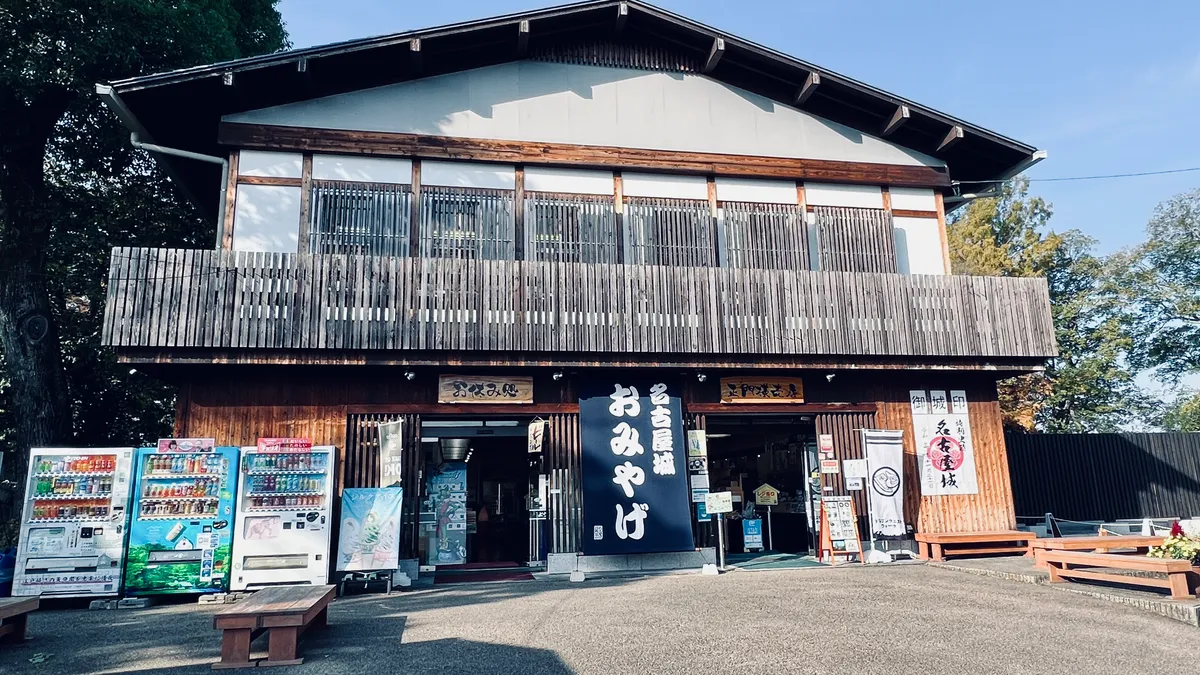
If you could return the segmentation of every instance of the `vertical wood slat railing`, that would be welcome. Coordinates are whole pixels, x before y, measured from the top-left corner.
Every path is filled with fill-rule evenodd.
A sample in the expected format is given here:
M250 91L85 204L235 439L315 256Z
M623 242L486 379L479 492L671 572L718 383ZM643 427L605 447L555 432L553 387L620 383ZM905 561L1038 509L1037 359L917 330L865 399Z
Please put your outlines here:
M820 264L821 269L854 272L897 272L897 265L893 224L889 212L879 209L818 206L814 208Z
M1057 354L1045 279L569 263L562 262L291 254L122 248L112 251L103 342L113 347L324 350L474 350L616 353L666 353L982 357L1045 357Z

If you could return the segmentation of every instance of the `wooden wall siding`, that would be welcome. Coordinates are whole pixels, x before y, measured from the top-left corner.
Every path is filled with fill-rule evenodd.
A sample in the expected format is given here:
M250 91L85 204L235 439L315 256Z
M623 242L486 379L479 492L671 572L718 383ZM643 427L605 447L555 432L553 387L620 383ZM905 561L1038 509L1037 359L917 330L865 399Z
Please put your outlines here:
M878 428L874 413L836 413L818 414L814 416L815 430L818 435L828 434L833 437L834 454L840 465L846 459L861 459L865 457L865 451L863 447L861 430ZM824 496L848 495L853 497L856 514L864 540L869 538L869 522L867 518L868 496L865 484L862 490L850 491L845 488L844 465L839 467L839 473L824 475L825 485L834 487L832 492L823 492ZM913 485L907 485L904 498L906 504L917 498L907 489Z
M900 430L904 431L905 471L905 520L922 532L962 532L1013 529L1016 524L1002 420L994 382L983 376L959 379L936 373L926 373L910 388L963 388L967 393L979 493L975 495L921 497L917 469L917 450L913 433L911 407L907 397L908 386L900 383L876 389L879 411L876 417L876 426L881 429Z
M798 205L722 202L721 207L721 263L728 267L789 270L810 270L808 226L804 209Z
M338 488L379 487L379 443L378 424L391 421L403 420L402 486L404 490L402 514L401 557L416 558L419 552L419 538L418 515L420 508L420 496L424 489L420 484L424 471L422 451L420 440L420 416L412 414L369 413L348 415L345 450L341 473L342 485Z
M661 265L675 267L708 267L717 265L714 236L714 221L707 201L676 199L627 197L624 206L624 222L627 245L625 260L632 265Z
M571 553L582 551L582 468L581 440L578 413L549 415L543 450L546 470L550 477L550 491L548 509L549 551L553 553Z
M825 270L859 272L895 273L897 269L893 224L887 211L878 209L831 207L815 207L820 269Z
M714 547L718 545L717 528L717 522L715 516L709 522L700 522L696 520L697 511L695 503L691 503L690 508L695 546L699 548ZM704 414L685 414L686 429L707 430L708 415ZM690 499L690 476L689 478L689 501Z
M586 263L615 263L619 261L619 239L613 197L598 195L562 195L546 193L529 192L524 195L524 224L527 240L525 259L540 261Z
M669 72L699 72L701 65L697 57L668 47L630 42L596 41L589 42L551 43L531 48L529 55L531 60L609 67L618 67Z
M512 191L471 188L435 187L426 185L421 188L419 214L420 220L419 255L426 257L483 260L511 260L515 258L514 195Z
M357 254L383 256L409 256L409 234L413 207L411 187L407 185L360 183L333 181L313 181L310 211L309 247L300 249L323 254Z
M454 350L630 354L646 353L986 357L1044 357L1056 354L1047 291L1044 279L941 276L561 263L117 248L110 269L103 344L116 347L326 350Z

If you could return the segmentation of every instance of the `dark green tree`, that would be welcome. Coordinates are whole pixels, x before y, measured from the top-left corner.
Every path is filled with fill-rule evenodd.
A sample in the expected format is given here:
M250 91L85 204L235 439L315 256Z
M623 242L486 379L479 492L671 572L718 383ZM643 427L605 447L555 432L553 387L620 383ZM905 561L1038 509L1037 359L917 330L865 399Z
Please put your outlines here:
M116 245L180 246L207 240L209 228L178 196L152 160L129 146L127 133L94 95L95 83L280 50L289 45L276 0L6 0L0 7L0 355L0 442L7 446L5 473L19 485L24 475L28 447L47 444L131 443L166 430L173 403L172 391L118 367L110 354L98 348L109 247Z
M1150 425L1156 402L1139 388L1127 358L1133 346L1121 308L1121 300L1111 287L1112 263L1093 254L1094 241L1074 229L1060 234L1048 229L1053 210L1040 198L1028 196L1028 181L1018 180L1005 184L996 198L976 200L951 219L948 230L953 273L1008 276L1044 276L1047 281L1060 356L1049 360L1044 371L1000 382L1001 404L1007 427L1029 431L1064 432L1115 431L1140 419Z

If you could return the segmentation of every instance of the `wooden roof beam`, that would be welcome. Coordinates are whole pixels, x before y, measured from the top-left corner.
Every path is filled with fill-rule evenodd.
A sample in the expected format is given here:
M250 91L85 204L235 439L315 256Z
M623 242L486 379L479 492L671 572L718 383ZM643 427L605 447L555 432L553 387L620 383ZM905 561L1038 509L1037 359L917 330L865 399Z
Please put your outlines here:
M629 14L629 7L627 2L620 2L617 7L617 14L614 27L614 35L619 36L622 34Z
M900 104L884 127L881 133L882 138L890 135L911 118L911 112L908 105Z
M725 52L725 42L723 38L717 37L714 40L706 62L702 69L702 73L708 74L713 71Z
M939 152L949 149L964 137L964 128L958 125L953 125L940 143L937 150Z
M821 83L821 75L814 71L809 73L804 83L796 93L794 102L795 106L800 107L811 97Z
M517 55L522 58L527 54L530 31L530 22L526 19L519 22L518 28L517 49Z
M423 68L422 46L420 38L409 39L410 59L413 71L418 75L422 72Z

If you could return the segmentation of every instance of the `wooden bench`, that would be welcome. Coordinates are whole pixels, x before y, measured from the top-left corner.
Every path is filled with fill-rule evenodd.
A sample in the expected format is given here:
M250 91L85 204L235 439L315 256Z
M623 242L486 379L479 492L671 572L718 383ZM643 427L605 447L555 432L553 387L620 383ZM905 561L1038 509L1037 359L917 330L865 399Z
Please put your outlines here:
M919 554L921 558L940 562L945 560L946 556L974 555L1002 553L1019 553L1030 556L1029 542L1036 539L1036 534L1031 532L1011 531L991 531L989 532L943 533L916 533L915 538L919 546Z
M1154 558L1142 556L1045 549L1041 554L1042 560L1048 565L1050 583L1062 583L1069 579L1081 579L1160 588L1170 590L1172 599L1192 599L1192 579L1193 569L1189 561L1183 560ZM1081 569L1076 567L1084 567L1102 569L1158 572L1165 574L1167 578L1135 576Z
M1164 538L1160 536L1129 536L1114 535L1110 536L1060 537L1034 539L1030 543L1036 566L1045 568L1046 564L1042 559L1042 554L1047 550L1091 551L1098 553L1107 553L1113 550L1129 550L1132 554L1146 553L1150 547L1161 545Z
M295 665L303 663L303 659L297 657L297 645L302 632L311 627L324 627L327 622L327 606L336 595L336 585L316 586L287 586L267 588L256 592L250 597L219 611L214 618L214 628L223 631L222 639L221 660L212 665L213 669ZM250 644L263 630L268 632L268 659L258 662L250 660Z
M26 631L28 614L38 609L40 602L38 597L5 597L0 599L0 642L23 642L26 638Z

